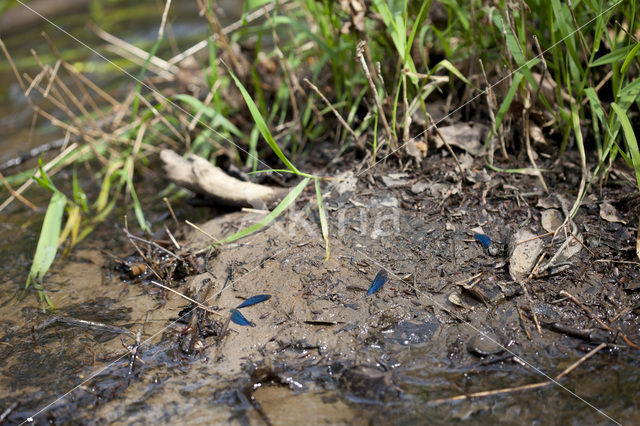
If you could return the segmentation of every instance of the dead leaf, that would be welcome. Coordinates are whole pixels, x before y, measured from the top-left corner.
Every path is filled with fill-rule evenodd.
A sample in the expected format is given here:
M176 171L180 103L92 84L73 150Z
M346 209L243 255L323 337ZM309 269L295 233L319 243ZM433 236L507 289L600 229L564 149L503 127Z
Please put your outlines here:
M555 232L564 222L561 211L554 209L547 209L542 212L541 217L541 223L543 228L548 232Z
M410 189L412 193L417 194L421 193L428 188L429 184L426 182L418 182L413 185L412 185Z
M405 186L410 182L407 181L408 173L393 173L388 175L381 178L385 186L389 188L393 188Z
M460 192L461 186L459 183L452 185L437 183L435 183L429 186L429 192L431 196L440 199L445 199Z
M541 127L537 126L535 123L531 122L529 128L529 134L530 138L535 142L533 143L542 144L546 144L546 141L543 134Z
M600 205L600 217L605 220L609 222L616 222L624 224L628 223L620 216L620 215L613 205L609 203L605 202Z
M336 186L337 191L341 195L347 192L352 192L355 190L358 178L354 176L353 172L347 172L342 175L337 177L344 180L339 181L339 182Z
M453 304L455 306L462 308L466 308L466 306L460 297L460 296L455 293L451 293L448 297L449 302Z
M525 229L521 229L511 237L509 247L510 259L509 272L511 276L516 282L527 278L534 266L543 248L543 241L539 238L531 239L537 236Z
M426 144L423 142L418 142L412 139L405 144L405 149L408 154L415 159L417 164L420 165L422 160L426 155ZM424 148L424 150L420 148Z
M465 123L459 123L451 126L439 127L438 129L442 135L451 146L457 147L466 151L474 156L479 156L483 154L484 149L483 144L483 140L488 128L482 124L476 123L469 124ZM434 138L435 144L437 148L441 148L444 145L440 138Z

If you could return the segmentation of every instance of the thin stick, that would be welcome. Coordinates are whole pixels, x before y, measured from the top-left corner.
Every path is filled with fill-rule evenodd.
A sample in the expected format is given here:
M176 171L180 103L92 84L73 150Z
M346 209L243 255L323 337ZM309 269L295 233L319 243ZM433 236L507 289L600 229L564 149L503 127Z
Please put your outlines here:
M149 241L143 238L137 236L130 233L127 228L124 228L125 235L131 240L136 240L152 246L174 258L177 260L182 261L181 257L152 241ZM141 253L141 254L146 261L146 257Z
M77 148L78 144L73 142L71 145L56 157L44 166L43 169L47 172L52 169L55 164L62 159L67 155ZM29 179L14 192L18 195L25 191L29 187L30 187L35 180ZM0 212L16 198L16 195L11 194L0 206ZM40 177L39 169L36 174L37 177Z
M462 285L472 281L479 277L484 273L481 272L469 278L459 281L458 281L454 284L458 285Z
M573 232L569 231L569 233L580 245L592 255L592 257L595 257L595 253L585 246L585 244L578 238L576 236Z
M381 103L377 89L372 79L372 77L363 54L366 45L366 41L360 41L357 46L356 55L360 62L368 82L378 109L384 127L387 134L392 151L397 151L397 143L394 139Z
M237 74L243 76L247 74L248 70L246 67L246 60L241 56L236 55L229 43L229 41L222 29L221 25L215 12L217 5L215 0L211 1L211 9L205 4L204 0L196 0L201 13L204 14L213 32L217 35L217 39L220 43L223 51L226 52L230 59Z
M93 23L89 23L89 28L99 37L114 47L113 51L124 57L123 52L129 52L129 59L133 60L132 56L136 59L140 60L144 62L149 58L149 53L105 31ZM154 66L154 72L166 78L173 78L180 72L178 67L156 56L153 56L149 59L149 63Z
M209 313L220 316L225 316L215 311L203 304L173 289L166 286L155 281L151 280L151 283L171 292L193 303L202 309Z
M581 364L585 361L593 356L602 349L608 345L606 343L602 343L593 349L578 360L572 364L564 370L558 375L554 379L559 380L570 373Z
M166 198L168 197L163 197L163 200L167 206L173 219L175 224L176 224L178 227L179 223L176 216L168 199Z
M31 202L18 193L14 190L1 172L0 173L0 179L8 191L16 198L28 207L34 211L36 211L37 207Z
M554 232L550 232L543 234L539 235L517 242L516 245L518 245L534 240L548 236L553 235L554 235Z
M67 63L63 61L63 65L67 71L73 75L77 76L79 80L94 91L106 101L115 107L119 107L120 103L98 86L89 79L83 74L77 71L74 67Z
M439 130L436 124L431 115L427 111L426 115L431 123L431 126L434 130L436 134L444 144L456 163L460 172L461 177L465 176L464 175L464 171L456 155L451 146L447 141Z
M211 239L216 243L218 244L222 244L220 241L213 236L196 225L187 220L185 220L185 223L202 233Z
M306 78L304 78L304 82L313 90L318 94L318 95L330 109L334 114L338 120L347 130L351 134L359 148L363 149L364 147L359 137L328 100L320 91L317 87Z
M2 50L9 63L12 70L23 92L25 92L25 85L9 53L6 47L1 38L0 39L0 47Z
M619 330L614 329L602 321L597 315L581 302L574 296L562 289L559 294L570 299L574 303L580 307L586 312L588 316L600 324L604 328L609 331L619 333L620 336L627 344L635 349L640 349L640 347L634 343L623 333Z
M170 231L166 225L164 225L164 228L167 234L178 251L181 247Z

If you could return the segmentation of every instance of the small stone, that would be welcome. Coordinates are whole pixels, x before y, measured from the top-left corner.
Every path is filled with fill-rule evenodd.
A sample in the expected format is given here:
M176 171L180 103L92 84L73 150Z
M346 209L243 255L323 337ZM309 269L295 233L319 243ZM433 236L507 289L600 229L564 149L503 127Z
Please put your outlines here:
M501 339L496 334L488 332L490 333L479 333L473 336L469 341L467 345L468 351L472 354L482 357L498 354L504 351L504 346L500 343Z

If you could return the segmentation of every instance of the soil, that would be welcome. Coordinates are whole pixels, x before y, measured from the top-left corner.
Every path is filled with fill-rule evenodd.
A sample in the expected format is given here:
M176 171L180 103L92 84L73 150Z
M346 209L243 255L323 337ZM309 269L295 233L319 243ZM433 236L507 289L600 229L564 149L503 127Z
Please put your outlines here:
M491 422L598 423L634 421L640 401L638 352L629 345L640 344L640 264L634 255L640 198L624 171L613 170L604 189L593 187L570 228L585 246L572 242L563 258L546 265L570 235L544 236L518 261L519 231L545 235L541 219L552 208L565 213L575 200L579 169L569 160L550 165L549 195L541 191L538 177L487 172L478 161L466 160L464 177L448 155L435 154L401 174L396 166L381 165L360 176L336 170L342 180L324 194L329 219L330 256L327 261L312 190L304 192L293 209L269 228L217 250L193 256L188 276L166 283L175 290L205 302L215 314L193 309L198 321L178 321L189 301L150 283L157 278L125 277L113 268L118 264L98 250L98 244L87 244L59 266L47 285L58 306L56 322L35 308L25 308L18 314L14 303L1 304L4 334L0 339L1 373L0 408L13 407L5 419L6 424L20 423L46 407L35 423L262 423L441 423L464 420L474 424ZM540 389L443 402L438 399L546 381L602 343L608 345L557 383ZM227 236L263 217L258 213L235 212L201 223L200 229L217 238ZM186 227L177 232L181 246L177 253L196 253L211 241L203 232ZM231 309L257 293L271 295L267 301L239 310L255 326L243 326L227 321ZM389 278L377 293L366 295L375 275L383 269ZM607 330L560 291L574 296L614 331ZM533 259L538 272L521 274L516 267ZM137 358L128 354L136 346Z

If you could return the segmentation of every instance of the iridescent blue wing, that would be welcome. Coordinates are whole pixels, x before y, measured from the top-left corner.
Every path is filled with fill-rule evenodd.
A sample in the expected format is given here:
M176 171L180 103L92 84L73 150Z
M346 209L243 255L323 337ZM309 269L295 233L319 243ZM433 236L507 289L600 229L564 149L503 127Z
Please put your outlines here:
M254 305L265 301L269 299L270 299L271 296L266 294L260 294L251 297L242 302L240 305L238 305L236 309L238 309Z
M380 270L375 277L372 283L367 292L367 296L371 295L375 293L384 285L388 278L387 272L384 270Z
M477 241L486 248L490 247L492 242L490 237L486 235L483 234L475 233L474 236Z
M252 327L256 325L250 321L243 316L237 309L231 309L231 321L238 325L245 326L250 326Z

